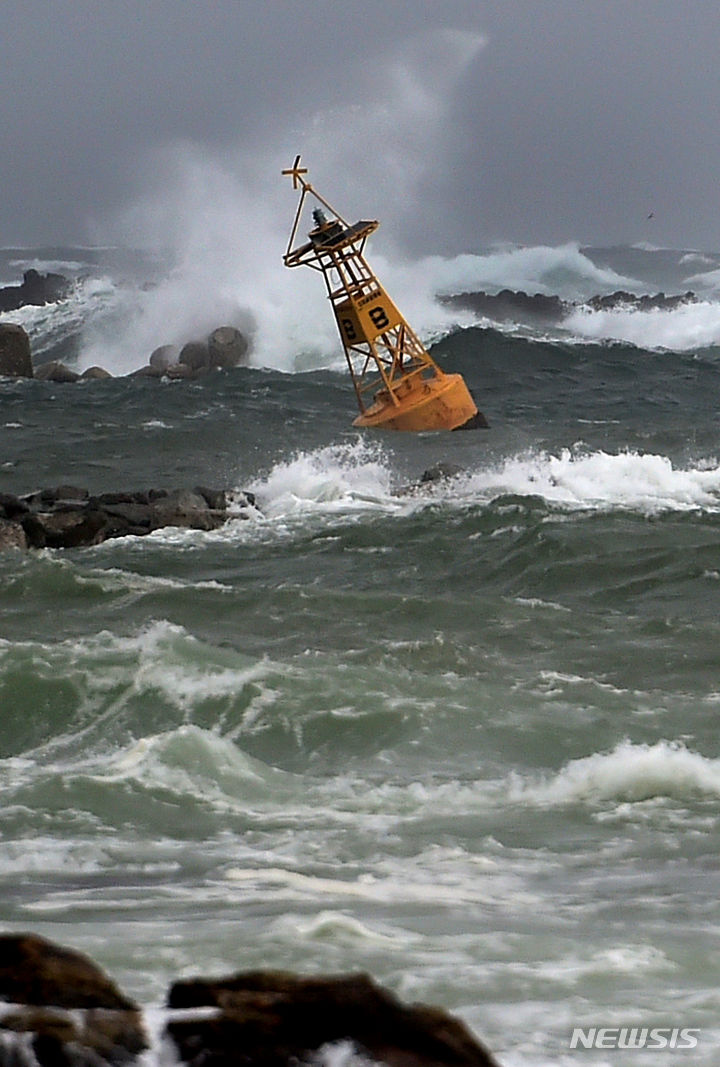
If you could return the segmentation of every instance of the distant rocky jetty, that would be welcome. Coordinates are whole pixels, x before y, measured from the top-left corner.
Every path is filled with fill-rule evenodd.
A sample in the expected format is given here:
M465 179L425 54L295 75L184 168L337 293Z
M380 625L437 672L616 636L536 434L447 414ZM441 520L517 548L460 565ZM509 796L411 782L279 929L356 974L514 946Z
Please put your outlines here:
M573 310L585 308L593 311L627 309L646 311L652 309L673 310L682 305L697 302L697 296L691 291L677 295L667 295L661 292L653 295L638 295L622 290L577 303L565 301L559 297L540 293L531 294L521 291L504 289L496 293L481 291L444 296L440 300L447 306L470 311L498 321L521 321L533 323L557 324Z
M149 356L148 363L131 373L138 376L176 379L197 377L215 369L229 368L247 363L250 347L249 339L232 325L221 325L206 336L189 340L181 345L160 345ZM105 368L95 366L78 373L60 361L49 361L33 367L29 338L23 326L3 322L0 326L0 377L17 377L64 383L90 379L104 379L113 377ZM32 269L24 272L22 285L0 288L0 313L18 310L29 305L39 306L64 300L71 295L73 283L61 274L42 274Z
M96 545L108 539L131 535L141 536L163 527L180 527L207 531L219 528L231 518L249 518L255 510L255 497L250 492L218 490L198 486L192 489L154 489L138 492L120 492L91 495L87 489L67 485L19 496L0 492L0 550L10 548L71 548Z
M28 305L41 306L65 299L69 296L72 289L72 282L62 275L53 273L42 274L33 268L24 272L22 284L15 286L8 286L0 288L0 312L14 311Z
M421 1005L405 1005L364 974L312 978L272 971L239 973L217 980L193 979L176 982L169 991L167 1017L162 1035L173 1043L180 1063L195 1067L300 1067L318 1062L317 1052L329 1044L347 1043L369 1061L389 1067L498 1067L492 1057L461 1022L442 1009ZM134 1064L151 1045L141 1009L89 957L32 934L0 934L0 998L9 1003L0 1015L0 1067L117 1067Z
M189 342L182 346L162 345L151 353L148 364L133 372L130 376L177 379L198 377L217 369L233 367L246 363L250 347L248 339L233 326L221 326L212 331L206 338ZM29 337L21 325L9 323L0 323L0 377L31 378L42 381L70 383L91 379L105 379L113 377L106 369L94 365L80 374L59 361L49 361L33 367Z

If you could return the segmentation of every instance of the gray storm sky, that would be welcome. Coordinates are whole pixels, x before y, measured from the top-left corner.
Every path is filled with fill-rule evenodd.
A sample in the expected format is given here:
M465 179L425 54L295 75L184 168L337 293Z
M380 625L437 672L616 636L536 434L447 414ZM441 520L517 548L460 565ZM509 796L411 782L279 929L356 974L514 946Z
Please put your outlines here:
M491 242L612 244L639 242L709 250L720 250L720 2L712 0L231 0L0 0L0 98L2 102L0 246L84 242L103 239L105 221L162 185L162 148L180 144L198 161L206 157L229 167L268 160L267 185L279 182L276 162L289 163L297 150L318 173L332 175L331 199L342 208L345 176L365 215L401 218L407 246L418 253L472 251Z

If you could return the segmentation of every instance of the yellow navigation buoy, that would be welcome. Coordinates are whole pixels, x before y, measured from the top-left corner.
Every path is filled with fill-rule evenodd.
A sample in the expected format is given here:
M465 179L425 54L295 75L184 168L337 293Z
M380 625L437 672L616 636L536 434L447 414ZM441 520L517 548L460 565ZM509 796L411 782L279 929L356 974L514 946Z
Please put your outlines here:
M444 373L436 364L389 297L364 258L363 253L367 237L378 228L378 221L363 220L351 225L311 186L297 156L292 167L282 172L292 178L294 188L301 188L301 195L284 259L287 267L306 265L322 273L333 309L360 411L353 425L407 431L448 430L488 426L485 417L479 411L461 375ZM306 199L309 195L318 202L312 213L314 226L308 234L309 242L293 248Z

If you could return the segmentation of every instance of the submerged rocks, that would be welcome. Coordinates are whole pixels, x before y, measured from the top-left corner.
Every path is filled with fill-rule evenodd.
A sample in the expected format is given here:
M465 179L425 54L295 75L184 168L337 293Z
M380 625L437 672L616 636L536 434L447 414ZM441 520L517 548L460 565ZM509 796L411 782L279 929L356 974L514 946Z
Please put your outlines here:
M0 327L0 376L33 378L33 369L29 337L23 327L17 324L3 323Z
M71 548L95 545L111 538L131 535L140 536L165 527L178 527L207 531L219 528L231 518L248 518L255 509L255 499L252 493L217 490L199 486L192 489L154 489L138 492L91 495L87 489L64 485L19 497L9 494L0 494L0 548Z

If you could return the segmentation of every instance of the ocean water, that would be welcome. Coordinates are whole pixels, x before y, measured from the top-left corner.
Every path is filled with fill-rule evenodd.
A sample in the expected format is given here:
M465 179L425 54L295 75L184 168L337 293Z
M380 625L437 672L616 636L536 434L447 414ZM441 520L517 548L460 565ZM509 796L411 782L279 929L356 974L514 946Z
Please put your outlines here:
M475 433L397 435L355 431L353 396L318 279L287 271L254 299L247 279L225 278L223 292L197 316L198 291L157 262L109 249L6 249L0 256L0 284L15 283L29 266L72 274L78 285L69 302L2 315L27 327L36 357L126 373L167 340L232 319L253 335L253 365L183 383L122 377L68 386L34 381L0 381L0 490L18 493L70 481L97 491L202 484L253 490L258 514L214 532L167 530L81 550L2 554L0 566L0 929L37 932L89 953L152 1013L174 978L262 967L319 973L365 970L404 999L440 1004L463 1019L506 1067L570 1064L717 1064L719 1054L720 568L720 254L649 248L588 249L570 245L559 248L495 248L456 258L382 264L387 287L445 368L463 372L491 426ZM556 326L491 321L447 310L435 294L505 287L557 294L572 301L615 290L696 292L698 301L669 311L574 309ZM694 1049L571 1050L573 1027L694 1028ZM455 477L416 487L423 470L440 461L458 466Z

